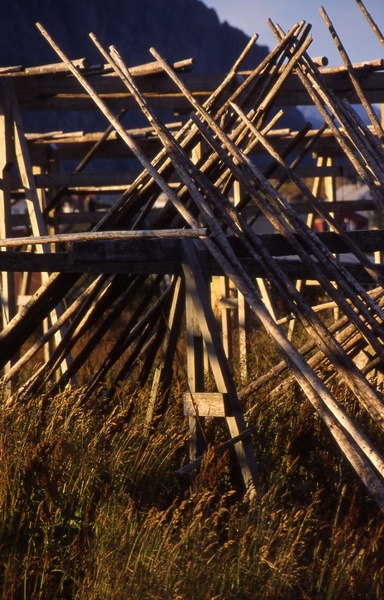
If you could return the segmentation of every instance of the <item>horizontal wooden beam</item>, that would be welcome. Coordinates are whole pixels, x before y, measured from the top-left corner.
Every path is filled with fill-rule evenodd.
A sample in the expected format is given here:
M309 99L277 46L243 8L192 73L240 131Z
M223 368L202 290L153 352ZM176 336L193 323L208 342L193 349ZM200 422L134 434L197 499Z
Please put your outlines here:
M308 94L302 85L297 75L292 74L280 91L277 97L276 105L285 106L289 106L312 105L313 103ZM323 80L326 86L334 92L337 96L348 99L351 104L360 104L360 101L350 81L349 75L346 71L338 72L325 72L323 74ZM384 103L384 71L375 72L365 71L360 71L357 76L367 98L370 103Z
M32 76L28 77L16 74L7 74L1 78L11 77L15 88L17 98L21 111L91 110L96 108L91 98L83 92L75 78L67 75L41 76ZM184 97L177 89L175 84L163 73L140 77L139 87L154 107L177 109L178 107L187 108L188 104ZM119 77L112 73L106 74L92 74L90 80L93 87L111 109L136 109L137 105L131 94L130 95ZM185 80L191 92L204 101L220 84L225 75L201 75L192 73L180 75Z
M0 252L0 270L18 272L32 272L101 273L128 273L163 274L182 273L181 239L176 238L162 239L148 238L126 239L128 240L76 242L70 244L67 251L45 254L11 250ZM278 234L259 236L270 253L276 257L281 267L292 279L315 279L314 274L296 257L285 258L293 252L284 237ZM384 230L351 232L347 234L365 253L372 253L379 250L384 251ZM229 238L233 247L243 266L252 277L263 277L263 270L255 264L255 261L245 256L239 240ZM331 252L343 254L347 253L348 249L338 235L331 232L317 234ZM341 261L360 283L373 283L368 273L360 264L351 258ZM200 251L202 255L202 263L208 275L224 275L222 269L210 255L201 241ZM380 271L384 272L384 266L376 266Z
M33 164L43 164L52 157L52 151L54 147L60 160L81 160L101 138L104 133L100 132L89 134L82 132L76 135L71 133L51 136L39 136L39 134L27 134L28 146ZM108 139L98 148L97 157L101 159L134 158L133 154L116 134L112 132ZM326 130L313 144L312 153L316 156L343 156L342 150L330 131ZM148 157L152 157L159 151L162 146L157 136L152 133L141 132L137 130L128 130L140 148ZM285 149L297 132L292 132L288 130L272 130L268 136L268 139L279 154ZM296 147L296 151L301 150L318 131L314 129L309 131L305 137L300 140ZM252 155L265 154L265 149L261 144L257 144L252 151ZM326 170L318 172L319 176L328 174L336 167L325 167ZM173 132L178 128L172 127ZM313 167L304 167L308 169Z
M109 191L117 191L127 189L137 176L139 172L127 170L125 171L90 171L75 173L68 173L64 172L39 174L34 176L35 186L40 189L65 188L69 190L80 191L95 191L100 192ZM297 168L295 171L296 175L303 179L316 177L347 176L346 169L343 170L338 167L314 167ZM13 175L11 178L11 189L16 191L22 187L20 177ZM282 169L278 169L274 174L274 178L278 179L285 174ZM351 170L347 171L352 174Z
M12 247L35 246L56 243L91 242L119 241L157 239L172 239L195 238L206 237L208 231L205 227L200 229L163 229L145 230L105 231L97 231L74 233L59 233L51 235L31 236L0 239L0 247L5 248Z
M213 417L224 417L229 414L226 408L226 394L211 392L198 392L190 393L188 392L183 394L183 400L184 414L190 416Z
M21 111L70 110L88 110L95 107L90 97L81 90L75 78L67 75L53 74L28 76L18 73L1 74L1 79L12 78ZM153 107L176 109L190 109L188 101L176 88L173 82L162 73L140 76L139 87ZM135 102L119 78L112 73L104 74L93 73L91 77L93 87L111 109L137 108ZM188 89L203 103L221 83L225 75L213 75L189 73L184 73L180 76ZM369 102L374 103L384 103L384 71L374 71L367 69L360 69L357 76ZM277 97L277 104L283 106L296 106L313 104L296 75L292 74L282 88ZM322 74L325 84L339 96L347 98L352 104L360 104L346 71L334 71L325 69Z
M55 216L54 221L48 218L47 223L57 226L64 225L96 225L106 213L108 209L101 209L96 211L62 212L58 212ZM378 208L376 204L373 200L343 200L345 201L325 202L322 203L322 207L325 212L337 214L348 214L358 211L371 212ZM29 224L29 219L27 214L12 214L11 219L12 228L23 228L27 231ZM291 206L298 214L303 215L313 214L314 210L312 206L307 203L292 203ZM254 215L256 209L251 206L247 206L242 213L248 217ZM109 188L101 189L97 191L98 195L105 191ZM88 188L79 188L78 192L85 192ZM153 207L152 214L157 214L157 209ZM76 188L69 188L69 191L74 191ZM108 191L114 191L111 187ZM351 232L358 234L362 232ZM92 192L92 187L88 189ZM375 231L374 235L378 234Z

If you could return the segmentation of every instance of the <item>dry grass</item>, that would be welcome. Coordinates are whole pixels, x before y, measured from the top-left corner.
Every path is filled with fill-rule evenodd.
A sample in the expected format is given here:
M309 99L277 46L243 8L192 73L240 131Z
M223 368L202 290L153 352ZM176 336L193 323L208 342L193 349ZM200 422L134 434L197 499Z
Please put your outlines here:
M84 401L81 391L69 391L51 399L47 397L31 398L28 404L0 408L2 423L0 435L0 509L1 597L5 599L138 599L142 600L291 599L383 598L384 592L384 566L383 519L333 445L326 430L294 387L285 399L272 405L266 393L251 400L258 405L251 418L257 429L253 444L265 483L265 493L250 505L243 499L239 482L233 474L234 460L230 453L220 456L209 450L201 470L192 483L177 479L174 471L187 460L187 430L180 403L180 392L176 385L167 412L150 435L145 435L144 418L148 400L147 390L133 396L123 384L108 410L98 403L98 394ZM253 374L263 371L259 352L252 366ZM211 440L218 438L218 428L210 427L207 434ZM268 364L274 360L270 346L263 357Z

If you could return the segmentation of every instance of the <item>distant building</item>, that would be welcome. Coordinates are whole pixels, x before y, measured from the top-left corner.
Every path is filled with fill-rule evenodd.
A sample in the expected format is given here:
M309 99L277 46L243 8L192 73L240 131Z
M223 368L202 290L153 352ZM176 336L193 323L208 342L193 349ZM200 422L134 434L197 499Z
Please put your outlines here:
M338 212L335 214L335 218L339 225L346 231L364 230L369 228L370 219L368 211L354 210L347 210L344 212ZM372 200L372 193L366 184L347 184L339 187L336 191L336 201L342 202L345 201L352 202L366 200ZM329 228L326 222L321 218L316 218L314 226L315 230L320 232L329 230Z

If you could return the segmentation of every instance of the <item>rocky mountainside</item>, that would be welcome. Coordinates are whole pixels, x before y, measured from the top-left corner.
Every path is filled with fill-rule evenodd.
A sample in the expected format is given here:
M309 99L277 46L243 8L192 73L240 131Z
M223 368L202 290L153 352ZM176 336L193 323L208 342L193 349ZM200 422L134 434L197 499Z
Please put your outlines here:
M219 21L215 11L206 7L200 0L86 0L14 0L10 2L0 1L4 5L0 22L0 66L19 64L26 66L55 62L57 58L35 27L36 20L41 22L55 40L71 58L87 57L94 62L100 62L100 56L87 35L92 31L105 46L114 44L130 66L153 60L147 49L152 46L172 61L191 57L195 58L195 72L222 73L228 69L246 44L247 36L239 30ZM257 47L248 63L249 68L267 52L267 47Z
M246 45L248 38L244 33L226 23L220 23L215 11L206 7L201 0L11 0L0 0L1 13L0 26L0 66L22 65L26 67L51 63L60 61L57 56L35 26L35 22L40 22L70 59L86 57L94 64L105 62L88 36L92 31L104 46L115 45L129 67L154 60L148 49L153 46L171 62L193 57L194 61L193 71L197 73L220 74L228 70ZM75 115L65 115L65 127L54 125L51 118L25 115L26 129L45 130L52 128L67 128L69 119L74 119L69 127L82 128ZM244 64L244 68L253 68L269 52L266 46L256 46ZM289 125L297 128L302 121L301 113L293 109L289 113Z

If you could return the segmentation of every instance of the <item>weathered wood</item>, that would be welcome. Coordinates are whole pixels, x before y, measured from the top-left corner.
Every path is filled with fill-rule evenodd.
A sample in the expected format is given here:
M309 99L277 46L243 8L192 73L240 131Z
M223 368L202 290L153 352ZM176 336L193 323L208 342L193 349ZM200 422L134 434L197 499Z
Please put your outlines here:
M80 94L74 80L68 76L55 74L35 75L28 70L24 72L11 72L8 67L8 73L0 73L3 78L12 78L21 110L82 110L92 108L92 102L88 95ZM151 94L151 101L154 106L163 106L181 108L188 108L188 103L176 93L174 87L159 71L158 63L154 62L151 69L145 66L131 67L132 75L141 78L140 85L144 93ZM109 107L116 109L124 109L134 106L132 99L122 86L120 80L112 74L102 70L100 74L93 72L92 76L93 84L99 93L108 97ZM370 103L383 103L383 73L371 71L380 67L376 61L368 61L361 64L353 64L353 68L364 73L364 92ZM198 75L191 73L182 75L187 87L203 101L215 91L223 79L223 75ZM334 68L330 69L324 68L322 73L328 87L332 88L341 97L348 97L353 104L359 101L353 89L346 73ZM280 97L281 106L311 104L310 98L298 79L297 75L291 75L281 90ZM176 71L188 69L191 65L192 59L173 64ZM56 67L68 72L68 67L61 62Z
M287 300L293 312L300 311L300 317L307 329L313 335L322 351L328 356L330 356L334 366L346 375L347 379L347 383L362 403L381 424L383 427L383 405L381 400L375 392L360 375L355 367L329 333L315 314L306 303L303 297L296 293L295 288L287 281L283 272L279 272L278 279L273 275L277 275L278 271L271 258L266 256L265 262L275 271L267 276L272 279L276 289L279 289L279 282L285 282L289 291ZM381 346L377 344L375 339L371 338L374 346L379 355L382 350ZM290 304L291 297L295 299L295 304ZM253 254L255 260L258 260L257 254ZM351 320L356 323L356 318ZM381 310L377 306L376 311ZM354 314L352 310L347 312ZM259 252L262 250L258 245ZM361 394L363 387L365 391ZM258 238L254 238L255 243ZM253 234L249 230L248 233Z
M11 201L10 170L15 160L13 138L13 127L12 106L11 91L8 86L0 85L0 172L2 183L0 187L0 233L1 237L6 237L12 234L11 211ZM9 323L12 318L16 313L16 297L14 277L12 273L1 271L1 281L0 296L3 325Z
M101 138L102 133L87 133L76 136L61 136L43 139L32 138L28 140L30 156L34 163L44 163L50 155L50 145L53 143L57 145L62 160L80 160L93 146ZM109 158L113 156L117 158L129 158L134 156L130 149L126 147L123 141L114 133L109 137L107 142L98 150L98 157L103 158ZM313 151L317 154L321 155L344 156L342 150L329 130L315 140ZM134 136L144 152L149 156L154 156L160 149L159 139L154 135L142 135L134 130L127 131ZM281 154L295 135L295 132L285 133L276 138L272 130L268 135L273 141L275 147ZM316 134L318 130L310 130L305 138L298 142L298 148L302 149L309 139ZM252 155L264 154L265 150L259 145L255 145L251 152ZM300 174L311 178L313 167L306 167ZM355 173L354 169L347 165L343 171L346 175ZM336 167L333 172L340 175L341 167ZM171 127L173 131L178 127Z
M23 67L20 75L25 76L44 75L54 73L54 74L61 73L67 73L69 72L65 65L64 66L62 62L50 64L33 67ZM91 66L90 61L86 58L80 58L78 59L73 59L72 64L77 68L83 70L88 70Z
M123 294L119 302L108 315L103 325L90 341L85 349L89 356L100 337L100 333L104 334L111 325L111 320L115 318L137 294L145 283L149 283L148 289L146 289L143 297L126 325L120 332L111 350L87 383L86 397L92 394L108 371L129 348L129 355L119 369L109 389L103 395L103 400L108 401L113 395L117 383L126 379L135 367L138 360L142 361L144 352L150 353L155 347L155 354L160 347L165 331L164 316L168 311L174 285L167 286L156 301L151 305L154 294L158 292L158 287L163 278L159 277L154 279L140 276L131 278L131 285L127 294ZM144 367L141 371L141 377L143 374Z
M19 389L18 396L23 397L43 391L50 379L59 367L63 359L83 335L94 327L95 330L81 350L51 388L51 393L56 393L62 390L72 379L100 341L105 333L126 304L126 300L132 292L131 284L134 278L126 275L121 275L109 281L98 296L97 301L92 300L92 295L87 297L79 310L68 326L62 339L51 355L49 361L34 373L30 379ZM112 304L111 309L106 317L102 318L105 311L109 310Z
M7 74L2 77L12 77L21 111L68 110L92 110L94 107L88 95L80 92L75 80L67 76L59 77L55 75L42 77L38 75L27 77L15 74ZM167 108L182 109L187 107L187 103L175 91L174 86L161 74L142 76L140 84L144 92L150 96L154 106L161 108ZM130 94L126 91L117 77L109 74L92 74L92 86L105 100L111 110L118 110L134 108L135 104ZM187 79L195 94L205 102L224 79L222 75L191 74L181 75Z
M184 313L184 304L185 292L183 288L182 278L180 276L175 283L174 291L167 324L167 330L165 335L160 363L156 368L153 378L150 396L146 413L146 425L148 432L152 425L154 417L159 416L159 412L163 413L167 404L168 397L172 381L173 365L177 344L180 334L180 330Z
M185 295L186 331L187 353L186 359L187 375L187 385L191 393L197 393L204 391L204 385L206 372L205 353L204 341L195 308L192 295L185 289L189 279L184 283ZM206 445L203 430L203 424L199 415L191 414L188 417L189 439L189 460L194 461L198 456L204 452ZM183 274L185 280L185 270Z
M32 234L36 236L42 236L46 234L47 230L42 213L43 208L40 204L39 198L35 184L32 165L30 159L26 142L20 114L14 94L12 90L12 113L14 124L14 139L16 159L20 174L23 186L31 228ZM51 310L49 317L53 323L59 318L63 307L59 304ZM36 251L45 254L50 253L51 248L37 243ZM49 271L41 271L41 280L43 284L48 282L49 275ZM61 330L57 330L54 335L55 343L59 344L62 338L62 334ZM60 368L65 371L70 361L69 354L61 363Z
M66 274L78 274L87 273L96 275L105 273L116 274L122 273L131 274L181 274L180 246L168 244L160 246L156 244L151 244L151 240L147 240L144 245L148 248L143 250L139 245L133 244L129 246L129 252L125 255L120 253L117 247L110 252L108 246L98 245L95 253L88 251L74 254L61 252L45 255L28 252L9 252L0 254L0 268L4 272L15 272L22 271L31 273L45 271ZM281 271L293 280L300 279L307 279L316 280L316 272L311 270L299 260L289 259L278 259L277 263ZM262 265L256 263L252 258L238 256L239 263L250 278L268 278ZM343 266L356 280L365 285L370 285L372 281L365 268L356 263L350 263L342 261ZM206 254L206 270L212 276L225 276L225 270L219 262ZM380 264L377 268L382 276L384 272L384 266Z
M231 162L231 169L242 183L249 194L257 203L261 209L278 230L284 233L287 238L292 241L292 252L297 252L310 268L311 257L297 245L297 239L291 237L291 229L283 225L286 218L290 226L304 235L305 230L310 240L315 241L313 233L297 216L284 199L269 183L252 163L242 156L238 149L190 94L173 73L174 79L189 98L191 103L203 116L213 130L226 146L231 154L243 165L243 170L238 169L235 164ZM359 290L358 295L365 298L368 304L373 307L364 290L355 282L351 278L346 272L342 275L343 269L340 263L335 262L334 258L325 247L320 251L320 246L318 257L324 268L330 268L329 275L347 290L357 286ZM318 271L316 278L320 281L322 285L338 302L353 320L356 316L336 289L332 285L327 276ZM227 158L211 135L205 130L205 137L225 163ZM358 302L364 316L375 329L376 323L371 320L369 312L362 306L356 294L349 290L349 296L355 298L355 302ZM363 328L373 346L380 353L382 349L363 322L359 322L359 326ZM255 179L268 199L267 204L251 183L251 179ZM202 130L205 126L195 117L195 123ZM311 252L316 254L316 245L310 242ZM250 173L250 179L245 178L244 173L248 169ZM337 269L334 275L330 274L333 268ZM163 60L165 70L170 71ZM381 334L380 329L377 329L379 337ZM328 259L323 262L326 254ZM278 197L278 204L274 203ZM281 206L285 206L282 213ZM340 276L344 277L344 283ZM258 242L255 237L254 242Z
M3 376L2 381L5 384L13 378L26 364L45 344L49 343L54 335L62 326L67 324L72 318L82 318L82 313L86 308L86 302L91 303L95 301L99 292L105 281L105 275L95 280L63 313L56 322L52 324L50 328L27 350L23 354L7 373Z
M333 134L346 156L347 156L361 178L368 186L372 192L373 197L384 205L384 194L380 187L376 185L375 177L372 176L369 169L364 169L355 155L356 147L350 138L341 134L340 130L336 125L336 121L340 121L351 136L356 137L355 133L342 117L346 114L341 102L338 101L334 90L330 91L320 73L313 64L309 56L307 55L298 62L297 75ZM275 36L278 39L282 39L284 34L282 30L269 21Z
M246 427L240 404L237 397L236 390L221 341L202 271L202 267L194 246L183 241L185 263L183 267L185 279L186 291L192 300L196 315L206 347L217 388L219 393L226 394L228 411L226 415L227 424L232 437L238 436ZM260 478L253 454L253 449L247 440L235 445L235 449L245 485L250 497L254 496L260 486Z
M225 394L217 392L207 392L193 393L187 392L183 394L183 400L184 414L189 416L212 417L225 417L227 413L225 408L226 400Z
M251 382L239 391L239 398L243 401L251 394L270 382L283 372L288 370L288 366L284 360L271 368L269 372L262 375L256 380ZM339 343L344 347L347 341L352 336L356 334L356 330L347 317L343 316L329 327L329 331L336 336ZM311 355L316 346L314 341L312 340L303 345L298 351L304 356ZM319 353L310 359L311 366L316 369L324 358L323 353ZM383 305L382 297L384 293L381 287L371 292L376 301ZM327 303L313 307L316 311L324 309L332 309L336 306L335 303ZM253 409L250 407L249 412L251 413ZM290 381L293 382L293 376ZM363 339L359 335L360 340Z
M11 238L4 238L0 239L0 247L21 247L26 245L31 246L65 242L63 243L77 242L117 240L139 239L156 238L160 239L192 237L193 238L205 237L209 231L205 228L198 229L179 229L157 230L148 230L106 231L99 231L76 233L69 233L49 235L31 236Z
M79 274L69 273L63 278L57 274L51 275L48 281L42 285L38 292L31 297L27 304L23 306L6 327L0 333L0 343L2 346L2 352L0 356L0 369L2 369L7 361L18 352L21 346L22 340L27 340L32 333L40 323L43 317L47 316L51 310L59 304L63 297L76 282L79 278Z
M239 442L257 432L257 427L250 427L245 430L237 436L228 440L217 446L213 446L213 451L218 454L220 454L226 450L232 447ZM176 474L180 476L186 475L199 467L204 459L204 455L200 456L192 462L184 466L179 469L177 469Z
M204 335L217 387L234 415L227 416L232 435L245 424L237 420L239 403L212 315L202 269L208 274L217 268L229 276L279 348L295 378L380 506L384 507L384 491L375 471L384 474L383 459L331 395L328 374L323 382L315 370L332 365L331 377L344 376L361 405L371 411L378 423L382 421L382 406L363 373L356 370L351 362L355 352L369 341L380 359L382 352L382 307L367 297L356 276L350 277L351 269L330 256L330 247L300 224L298 210L288 205L266 181L267 177L251 167L247 156L261 143L252 128L266 136L269 128L274 127L280 114L269 120L269 110L276 104L281 84L290 78L291 70L302 64L308 69L306 83L312 85L322 107L334 118L340 105L322 90L322 84L306 55L309 27L302 23L280 38L278 46L261 65L238 85L233 72L221 89L213 94L203 111L198 97L192 102L190 92L158 58L157 65L168 73L169 81L163 77L175 94L180 87L184 102L191 104L197 113L174 136L156 117L146 99L145 82L140 90L114 48L103 71L114 68L128 95L148 118L163 150L152 159L126 130L119 128L103 93L91 86L64 56L64 63L87 93L81 93L102 111L132 154L139 159L144 169L115 205L96 225L97 230L121 231L127 222L134 230L161 231L167 226L180 232L186 225L196 236L202 227L209 231L199 240L143 238L97 241L71 241L69 252L48 258L75 270L125 269L133 289L141 279L133 274L140 268L147 274L153 269L180 268L181 262L176 253L164 260L172 244L193 250L183 256L184 273L189 286L189 301L198 319L200 346ZM154 311L141 307L135 323L130 323L89 383L88 394L94 390L123 351L129 354L117 378L129 376L139 356L142 364L139 382L147 378L166 331L162 313L169 315L169 302L164 299ZM258 295L248 269L252 262L280 295L288 294L289 309L309 330L318 349L312 364L291 344ZM351 320L353 330L341 349L337 337L316 319L287 274L300 272L303 268L323 285L327 283L329 292ZM228 191L235 181L242 183L247 194L278 228L291 260L281 259L269 252L263 240L252 231L245 218L228 203ZM376 177L379 183L384 179L380 155L373 156L374 140L357 123L348 107L343 106L340 115L350 155L361 145L359 160L367 160L373 171L367 177L372 188ZM97 317L108 299L122 306L127 297L120 288L124 283L124 276L113 276L107 292L97 299L96 305L71 332L77 340L87 326L96 326L97 332L72 370L72 375L90 354L108 323L98 326ZM68 338L25 388L25 393L41 389L54 373L74 339ZM59 283L63 283L63 296L77 278L72 275L51 277L49 286L42 289L45 301L41 306L43 316L53 300L59 298ZM24 339L23 318L15 318L2 339L11 342L9 351ZM232 111L226 99L231 86L238 86L230 96L250 120L251 126ZM266 146L267 154L274 162L266 169L269 177L280 177L275 186L280 187L283 176L276 169L276 155ZM169 200L160 214L152 210L160 189ZM25 321L36 314L37 299L33 297L25 314ZM357 246L358 270L365 264L369 273L370 265ZM12 251L1 254L27 261L29 253ZM61 376L53 390L61 390L68 380L69 374ZM191 151L206 146L196 162L190 160ZM204 352L199 362L200 376L204 374ZM113 394L115 382L105 395L106 402ZM202 246L206 247L200 260L195 260ZM338 245L345 234L339 232L335 238ZM143 254L140 246L144 239L148 247ZM349 237L341 241L352 250ZM171 179L180 183L179 188L169 184ZM232 244L228 232L238 238ZM336 134L331 128L329 134L336 140ZM357 125L359 133L351 132ZM38 235L35 244L42 243ZM13 244L23 244L27 238ZM370 239L365 247L373 246Z
M384 59L379 58L377 59L370 60L359 62L355 62L352 64L354 71L360 71L366 72L379 70L379 71L383 70L384 66ZM320 71L322 75L327 75L341 73L345 73L347 69L345 66L340 65L340 66L320 67ZM312 58L313 63L317 66L319 66L315 59Z
M310 202L317 214L321 215L325 220L340 237L343 241L355 255L362 265L366 267L370 275L374 278L377 283L384 284L379 272L375 270L375 266L353 242L351 238L346 236L342 228L337 222L332 214L323 210L324 203L319 202L309 189L296 174L293 170L287 167L284 162L269 143L262 133L257 130L249 119L237 105L230 103L242 120L246 123L250 130L255 136L262 143L269 153L280 165L286 169L287 175L297 186L303 194L306 199ZM335 202L335 191L332 179L332 186L331 192L326 195L331 201ZM309 232L312 229L308 227Z
M366 98L362 87L356 75L351 61L337 33L333 24L324 8L325 7L320 7L320 12L329 30L342 59L346 67L353 86L360 101L367 113L372 123L377 136L382 142L384 139L384 132L378 119L371 105Z
M350 459L352 464L355 464L355 468L357 468L360 472L360 467L362 466L360 462L361 457L359 449L356 455L356 449L350 448ZM345 440L343 437L342 433L339 429L336 433L340 443L344 446ZM370 484L374 481L370 481L373 474L368 468L366 481L368 485L372 485ZM243 292L245 279L244 280L244 273L241 279L241 283L238 288ZM228 272L233 272L233 269L228 262L225 261ZM266 315L264 313L261 317L260 307L258 307L258 316L265 319ZM376 483L372 489L373 494L377 492ZM256 308L256 302L254 298L251 305ZM237 278L237 273L232 275L235 282ZM331 415L324 413L324 418L327 419ZM316 399L313 397L314 403L320 408ZM216 250L212 247L209 249L215 254ZM238 265L238 274L240 275L241 268ZM296 372L296 377L300 378L300 374ZM273 328L272 323L269 323L269 327ZM209 221L209 224L213 227L214 224ZM292 355L292 348L289 353L289 355ZM301 376L304 372L301 369ZM219 233L216 229L217 235L219 235ZM306 385L303 381L303 383L306 388ZM207 117L205 114L204 116L206 119ZM224 263L224 256L222 259ZM298 359L297 355L295 359ZM277 334L277 331L274 332ZM324 389L323 395L325 391Z
M368 22L373 30L377 36L381 44L384 46L384 37L382 33L374 20L362 1L363 0L355 0L357 4L362 11Z

